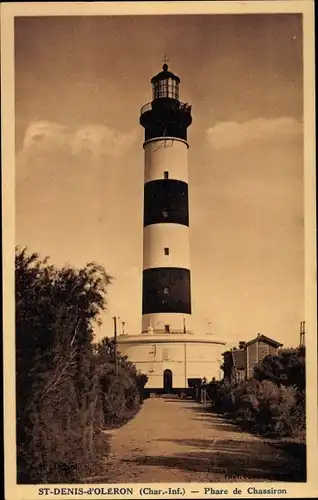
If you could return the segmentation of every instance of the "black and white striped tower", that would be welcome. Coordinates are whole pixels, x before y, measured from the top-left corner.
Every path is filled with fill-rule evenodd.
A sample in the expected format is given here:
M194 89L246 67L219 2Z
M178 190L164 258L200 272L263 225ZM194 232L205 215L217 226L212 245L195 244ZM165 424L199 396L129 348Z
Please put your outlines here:
M152 101L142 107L140 121L145 130L144 218L143 255L142 333L172 333L185 332L188 328L188 319L191 314L191 298L189 232L188 174L187 159L187 129L191 122L191 106L183 103L179 100L179 77L168 71L168 66L165 62L162 71L152 78Z

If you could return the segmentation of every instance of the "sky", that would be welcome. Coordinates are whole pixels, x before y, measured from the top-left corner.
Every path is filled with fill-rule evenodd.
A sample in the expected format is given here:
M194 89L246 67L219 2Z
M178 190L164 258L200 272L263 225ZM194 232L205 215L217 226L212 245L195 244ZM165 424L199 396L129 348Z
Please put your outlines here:
M142 240L143 232L143 130L139 123L140 107L151 99L151 77L161 70L163 55L167 53L169 69L180 77L180 99L192 105L193 122L188 132L190 234L193 330L200 335L210 328L216 338L231 342L250 339L260 332L289 346L296 346L299 340L299 324L304 318L303 76L301 15L292 14L245 15L52 17L15 18L16 219L16 243L51 259L52 263L61 266L67 263L78 267L92 261L100 262L114 279L108 290L108 311L103 316L103 324L96 332L97 339L112 334L112 316L119 316L126 324L126 333L136 334L141 332Z

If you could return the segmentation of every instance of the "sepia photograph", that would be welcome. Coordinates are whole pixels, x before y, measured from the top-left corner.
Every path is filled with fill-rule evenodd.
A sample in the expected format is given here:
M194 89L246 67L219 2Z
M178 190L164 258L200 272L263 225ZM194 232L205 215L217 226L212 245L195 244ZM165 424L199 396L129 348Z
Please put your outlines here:
M181 8L165 13L122 11L72 13L72 5L66 12L15 15L12 19L12 132L12 232L13 296L12 331L3 331L10 338L12 387L10 397L14 401L14 478L17 485L38 485L37 494L48 497L90 495L89 491L75 485L92 485L91 494L106 498L231 496L240 484L247 483L247 495L289 495L288 483L308 483L309 451L318 443L308 440L308 408L316 390L308 392L308 358L316 347L316 327L307 306L308 231L306 201L306 175L313 179L314 165L313 150L306 148L306 134L313 126L306 117L306 91L313 102L313 90L305 86L304 14L300 11L226 11L182 13ZM309 372L316 379L317 364L314 357Z

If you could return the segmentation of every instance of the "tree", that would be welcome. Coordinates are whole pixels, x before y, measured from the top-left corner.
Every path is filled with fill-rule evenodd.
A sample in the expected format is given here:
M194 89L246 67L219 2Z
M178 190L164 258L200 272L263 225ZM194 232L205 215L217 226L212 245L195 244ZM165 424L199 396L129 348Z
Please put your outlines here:
M287 376L284 365L283 366L282 360L280 356L273 356L269 355L264 358L259 364L255 366L254 371L254 376L257 380L261 381L265 380L269 380L277 385L286 384L287 382Z
M305 350L298 350L283 351L277 356L267 356L254 368L254 377L259 380L269 380L278 385L292 386L296 386L298 390L303 391L305 388Z
M127 358L118 353L118 374L115 373L115 343L106 338L97 344L93 344L93 331L95 323L100 323L100 314L107 306L107 289L112 279L101 266L91 262L80 270L69 266L58 268L48 263L48 259L22 249L16 248L16 378L18 482L76 482L96 467L106 451L101 430L106 426L121 425L136 414L142 401L143 389L147 379Z
M75 459L81 462L93 453L94 427L99 395L99 380L94 364L94 354L92 342L94 322L98 322L100 313L106 306L107 287L111 282L111 278L102 267L92 262L78 270L70 266L66 266L60 269L48 264L48 259L40 258L38 254L16 248L16 374L17 420L18 471L19 481L28 482L46 478L54 480L58 472L53 465L57 463L66 464Z

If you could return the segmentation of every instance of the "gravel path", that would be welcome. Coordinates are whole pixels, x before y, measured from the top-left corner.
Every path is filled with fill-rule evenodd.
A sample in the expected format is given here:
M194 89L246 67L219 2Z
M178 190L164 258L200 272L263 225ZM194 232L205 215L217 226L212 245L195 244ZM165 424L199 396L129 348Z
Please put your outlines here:
M223 418L212 413L194 401L164 398L152 398L146 400L137 416L121 428L106 433L110 436L110 453L106 461L107 477L99 478L99 482L127 483L188 482L275 481L305 481L304 468L299 457L299 448L295 452L293 443L284 443L271 440L266 440L250 434L227 422Z

